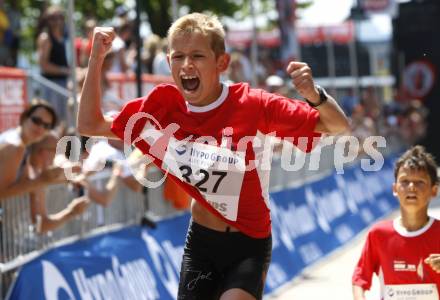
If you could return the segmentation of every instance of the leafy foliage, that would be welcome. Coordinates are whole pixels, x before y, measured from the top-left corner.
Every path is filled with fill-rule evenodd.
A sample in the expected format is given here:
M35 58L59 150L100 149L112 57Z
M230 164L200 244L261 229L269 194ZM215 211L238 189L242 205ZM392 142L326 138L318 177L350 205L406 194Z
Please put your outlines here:
M35 49L34 43L37 32L38 22L44 9L52 3L48 0L6 0L6 5L17 10L21 13L22 17L21 21L22 25L22 49ZM228 16L242 19L250 15L250 0L176 0L183 11L194 12L204 12L208 11L220 16ZM99 22L108 21L113 18L117 7L124 4L124 0L74 0L75 10L74 17L77 25L80 29L86 18L93 17ZM138 0L140 5L141 11L147 15L153 33L163 37L166 36L167 31L172 21L172 9L171 0ZM256 14L264 14L274 9L275 5L275 0L253 0L256 5ZM313 0L305 0L303 1L298 1L297 7L300 9L309 6ZM67 7L67 0L55 0L51 2L57 3L63 7Z

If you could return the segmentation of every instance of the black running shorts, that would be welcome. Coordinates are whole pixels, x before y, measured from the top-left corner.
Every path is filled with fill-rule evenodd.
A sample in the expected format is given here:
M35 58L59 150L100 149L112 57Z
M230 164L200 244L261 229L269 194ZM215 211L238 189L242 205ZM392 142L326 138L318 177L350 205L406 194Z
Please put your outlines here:
M271 236L260 239L250 237L240 232L222 232L209 229L192 221L188 230L184 251L180 276L178 300L217 300L225 291L235 288L241 289L251 294L258 300L262 298L265 280L271 258L272 241Z

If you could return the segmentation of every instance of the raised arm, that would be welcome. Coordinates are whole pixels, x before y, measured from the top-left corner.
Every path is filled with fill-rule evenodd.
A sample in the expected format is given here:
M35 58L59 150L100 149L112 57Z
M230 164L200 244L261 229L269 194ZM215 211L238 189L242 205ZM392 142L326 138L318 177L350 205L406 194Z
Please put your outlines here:
M81 94L77 118L78 130L81 135L90 136L102 136L110 138L116 138L114 134L111 131L112 120L103 116L101 108L101 81L102 65L106 54L111 48L115 35L114 29L110 27L95 27L93 35L93 44L84 85Z
M312 71L306 63L293 61L288 64L287 71L292 79L292 81L300 95L316 106L316 108L319 112L320 119L316 126L315 131L323 133L336 134L349 130L349 122L343 111L334 99L330 95L326 94L328 100L320 104L320 93L314 82L312 75Z
M353 299L356 300L366 300L365 296L365 292L363 288L359 286L355 285L352 286Z

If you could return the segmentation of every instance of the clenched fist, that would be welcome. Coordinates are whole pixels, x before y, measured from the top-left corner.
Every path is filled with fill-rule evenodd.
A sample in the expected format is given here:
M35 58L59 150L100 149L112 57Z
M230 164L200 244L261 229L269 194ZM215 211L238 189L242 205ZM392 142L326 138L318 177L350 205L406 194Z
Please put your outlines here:
M94 30L93 35L92 46L91 57L98 58L104 58L107 53L111 50L113 40L115 39L116 35L114 28L110 27L95 27Z
M424 260L425 263L431 266L431 267L435 272L440 273L440 254L430 254L429 257Z
M320 97L319 92L316 88L313 80L311 68L305 63L301 62L291 61L287 67L286 71L290 76L294 85L301 96L310 101L316 103L320 101Z

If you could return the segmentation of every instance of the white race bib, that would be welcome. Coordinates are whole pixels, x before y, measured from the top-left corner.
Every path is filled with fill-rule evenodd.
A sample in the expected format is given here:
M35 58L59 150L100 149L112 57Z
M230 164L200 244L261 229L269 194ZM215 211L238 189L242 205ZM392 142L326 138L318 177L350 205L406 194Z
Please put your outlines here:
M384 300L439 300L438 290L436 284L407 284L405 285L385 285L385 291Z
M245 168L245 154L240 152L233 152L229 149L195 142L181 142L172 137L168 145L167 151L164 157L162 168L169 171L173 175L197 188L204 197L209 203L213 207L227 219L233 221L237 220L240 191L242 186Z

